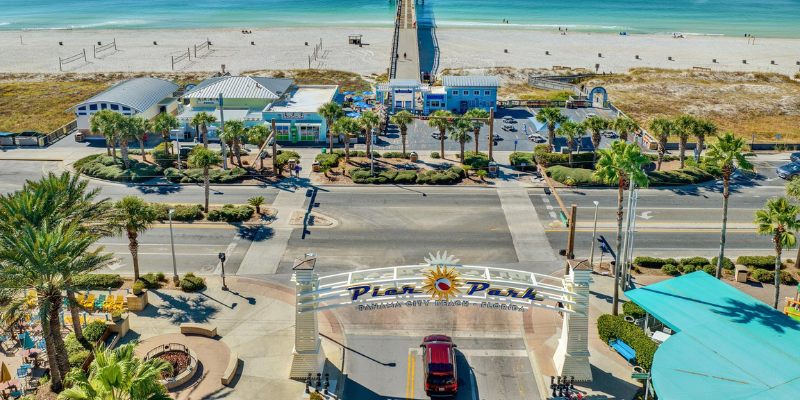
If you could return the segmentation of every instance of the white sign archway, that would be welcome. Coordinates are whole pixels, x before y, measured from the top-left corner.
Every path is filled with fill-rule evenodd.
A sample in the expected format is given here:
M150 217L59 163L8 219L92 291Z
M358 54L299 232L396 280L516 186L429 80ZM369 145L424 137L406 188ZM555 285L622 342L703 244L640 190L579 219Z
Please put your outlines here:
M389 310L396 308L433 306L444 307L470 307L523 312L535 307L563 313L563 323L561 335L553 359L559 375L574 376L577 381L591 381L588 346L588 318L589 286L591 282L591 268L585 260L570 260L570 273L563 278L517 270L482 266L462 265L451 257L436 255L426 259L426 264L368 269L319 277L312 269L296 269L293 279L296 284L296 315L295 344L291 378L303 379L310 373L320 372L324 358L318 332L317 311L350 306L360 311Z

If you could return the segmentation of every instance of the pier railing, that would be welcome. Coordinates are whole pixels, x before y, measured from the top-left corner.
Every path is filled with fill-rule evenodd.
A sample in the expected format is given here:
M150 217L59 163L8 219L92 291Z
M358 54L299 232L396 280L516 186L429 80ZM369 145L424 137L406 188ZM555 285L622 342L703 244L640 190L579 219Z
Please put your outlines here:
M395 20L393 37L391 53L390 58L390 64L388 78L392 79L396 78L398 55L399 40L400 22L403 17L403 0L397 0L397 8Z

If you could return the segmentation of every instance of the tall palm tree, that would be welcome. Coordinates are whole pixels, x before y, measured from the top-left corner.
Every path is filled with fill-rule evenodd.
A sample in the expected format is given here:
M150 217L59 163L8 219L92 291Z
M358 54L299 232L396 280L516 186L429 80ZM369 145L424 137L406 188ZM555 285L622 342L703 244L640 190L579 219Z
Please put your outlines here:
M356 137L361 128L359 124L355 119L348 117L343 117L335 121L332 129L338 134L344 136L345 150L345 164L349 164L349 158L350 140L352 137Z
M123 115L107 109L99 111L90 117L90 129L93 134L102 134L106 140L106 147L108 155L112 156L115 164L117 160L116 150L117 136L119 126L119 122Z
M648 158L642 154L638 145L634 143L628 143L621 141L616 141L607 149L601 150L598 161L595 166L594 177L608 184L616 184L618 189L617 198L617 234L616 255L621 255L622 235L623 203L623 196L625 188L631 181L637 186L645 188L648 184L648 178L643 169L649 162ZM614 273L615 280L613 302L613 314L618 315L620 276L621 265L616 263Z
M674 120L674 126L673 135L679 139L679 152L680 168L685 168L685 154L687 142L690 137L694 136L697 125L697 121L693 116L686 114L682 114Z
M123 116L118 122L118 135L120 150L120 156L122 160L124 169L130 169L129 148L129 142L136 139L139 131L138 125L134 117Z
M703 119L697 119L695 129L693 133L697 140L696 144L695 161L699 163L700 161L700 155L704 148L706 138L711 136L715 136L718 132L718 128L715 123L709 120Z
M649 125L650 129L655 136L658 142L658 150L657 171L658 169L660 172L666 150L667 142L669 137L673 134L674 128L674 122L665 118L657 118L652 120Z
M152 127L154 131L159 132L162 136L162 142L168 155L172 153L171 146L168 145L169 139L170 131L178 128L180 124L176 117L168 113L163 112L158 114L154 120Z
M594 149L593 154L593 161L597 162L596 161L597 157L597 152L599 148L602 137L602 132L608 129L610 125L610 121L604 118L600 117L596 115L592 115L584 121L582 123L586 130L591 131L591 139Z
M152 131L152 122L139 116L135 116L131 118L132 129L134 130L134 135L139 144L140 150L142 154L142 160L146 162L146 153L144 145L144 140L148 133Z
M147 360L139 360L134 353L135 343L129 343L114 349L95 349L94 358L89 367L89 375L85 375L82 370L77 369L69 375L69 380L73 386L65 390L58 396L58 400L81 400L92 399L115 400L167 400L171 399L166 389L160 382L162 373L172 370L172 365L166 361L159 358L154 358Z
M258 146L261 151L263 147L268 138L271 133L271 129L264 125L256 125L248 128L246 134L248 139L250 143ZM260 164L260 169L263 170L264 168L264 158L259 156Z
M240 167L242 166L241 157L241 148L240 143L246 135L245 125L243 121L235 120L225 121L224 126L220 135L221 140L222 140L229 144L232 150L231 155L231 162L233 161L233 157L236 156L237 163Z
M329 152L333 153L333 137L330 133L336 120L345 116L341 106L337 103L333 101L329 102L325 103L318 109L318 113L324 118L329 131L328 135L329 143Z
M203 145L207 148L208 146L208 127L213 123L217 121L215 116L211 114L204 112L200 112L193 117L191 124L195 126L200 128L200 132L202 136Z
M129 250L132 256L134 273L134 280L139 280L138 240L138 236L150 228L156 222L158 218L154 209L141 198L134 196L126 196L114 204L115 214L113 223L116 231L122 233L126 234L129 240Z
M367 157L372 161L372 130L380 124L380 120L378 116L375 112L371 111L364 111L359 118L358 121L366 133L366 147Z
M776 255L775 262L775 275L774 279L775 289L774 302L773 307L777 310L780 293L780 275L782 263L781 260L782 250L793 247L796 243L796 238L795 234L800 228L800 224L797 220L800 209L799 207L791 203L784 197L773 198L768 200L764 208L755 212L755 223L757 227L757 232L762 235L771 236Z
M195 168L202 168L204 177L205 211L208 212L209 208L210 183L209 180L209 168L220 163L222 161L220 155L215 151L205 148L195 148L189 156L188 163Z
M451 139L459 143L460 148L460 152L459 156L462 164L464 163L465 151L465 144L470 142L472 139L469 132L473 129L473 125L469 118L463 116L455 119L449 127L450 139Z
M615 118L612 124L613 129L619 134L620 140L627 142L629 135L639 130L640 129L637 123L632 119L626 116Z
M98 241L98 236L87 232L77 221L64 220L54 225L47 223L41 226L24 224L13 230L13 234L4 231L0 236L0 284L5 292L19 295L30 288L36 291L38 309L45 340L47 360L50 366L51 388L58 393L62 389L63 379L69 370L68 360L61 332L60 314L63 300L62 293L74 276L105 266L111 261L111 255L101 254L103 248L89 250Z
M536 120L541 123L546 124L548 132L549 151L553 151L556 134L556 128L561 124L568 121L568 117L564 116L558 108L551 107L547 107L539 110L536 115Z
M440 157L445 160L445 154L444 150L446 134L447 131L453 123L454 114L452 112L445 110L438 110L430 115L430 119L428 121L428 125L439 130L440 138Z
M464 116L472 120L473 136L475 144L475 154L479 153L479 143L480 129L487 123L484 121L489 119L490 113L484 109L478 108L473 108L466 112Z
M414 117L411 113L406 110L401 110L391 117L391 123L397 125L400 131L402 144L402 152L405 157L406 151L406 144L408 125L412 122Z
M735 136L730 132L718 137L717 143L710 145L706 157L706 162L715 165L721 172L723 185L722 224L720 240L720 249L715 272L716 277L720 279L725 252L728 212L728 203L730 195L730 182L732 174L736 168L745 171L753 171L753 166L744 156L744 152L746 148L746 144L744 140Z
M566 121L559 126L556 130L557 135L565 138L567 142L568 156L570 168L573 166L573 159L572 152L577 142L585 133L584 127L580 124L570 121Z

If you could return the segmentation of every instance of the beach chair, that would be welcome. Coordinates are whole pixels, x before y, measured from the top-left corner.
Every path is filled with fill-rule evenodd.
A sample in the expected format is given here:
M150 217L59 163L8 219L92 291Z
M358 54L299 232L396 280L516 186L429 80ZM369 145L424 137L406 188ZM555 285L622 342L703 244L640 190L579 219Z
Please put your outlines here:
M94 307L95 297L93 294L89 294L87 297L86 301L83 304L84 308L85 308L91 311Z
M115 302L114 296L112 295L108 295L105 300L104 304L103 305L103 311L108 312L112 309Z
M97 310L102 310L103 307L105 302L106 296L105 294L100 294L94 303L94 309Z

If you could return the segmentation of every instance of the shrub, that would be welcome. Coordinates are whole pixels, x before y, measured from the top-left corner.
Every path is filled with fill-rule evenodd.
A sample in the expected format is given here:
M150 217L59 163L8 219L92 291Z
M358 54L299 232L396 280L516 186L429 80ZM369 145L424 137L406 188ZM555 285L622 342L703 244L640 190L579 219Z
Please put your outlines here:
M537 164L543 165L547 167L556 165L569 166L569 155L560 153L548 152L548 145L537 145L534 149L534 158ZM590 152L584 153L573 153L572 157L573 159L572 167L580 167L589 169L593 169L594 154Z
M412 184L416 182L417 177L417 173L414 171L399 171L394 179L394 183L403 184Z
M770 283L774 281L774 276L773 272L765 269L760 268L756 268L750 273L750 277L754 280L758 282L766 283Z
M73 284L76 288L86 290L101 290L111 288L118 288L122 286L124 281L119 274L86 274L84 275L79 275L73 279Z
M83 364L87 359L90 355L90 351L84 349L83 350L77 351L68 355L68 362L70 369L81 368Z
M571 168L557 165L548 168L547 173L552 179L558 182L572 186L601 185L603 184L596 180L593 176L594 171L592 170L580 168Z
M150 289L157 289L161 287L161 283L158 279L156 274L152 273L146 273L148 274L141 275L139 279L143 284L145 288Z
M175 210L172 217L174 221L190 222L203 219L203 205L173 205L161 203L151 203L150 206L155 210L158 221L166 221L169 219L168 212L171 207Z
M661 258L641 256L634 258L634 264L644 268L660 268L667 264L675 265L679 263L676 260L671 258Z
M512 166L519 167L523 163L527 164L527 167L531 167L535 166L534 156L533 153L523 152L513 152L509 157L509 162Z
M87 341L91 343L95 343L100 340L102 336L106 329L106 323L103 321L92 321L83 328L83 334Z
M694 272L699 268L703 268L702 267L698 267L688 264L690 265L679 265L675 268L677 268L679 272L686 274Z
M132 290L135 295L140 295L143 291L145 289L145 285L143 281L139 280L137 280L132 286Z
M623 310L624 314L629 315L637 319L645 317L646 313L642 308L635 303L629 301L623 304Z
M382 155L383 159L384 158L409 159L409 153L406 153L405 155L401 152L394 151L390 151L388 152L384 152Z
M679 264L684 265L700 266L704 266L709 264L709 260L707 258L701 257L689 257L691 258L686 258L680 259Z
M201 168L183 169L182 171L175 168L167 168L164 172L165 178L174 183L204 183L203 171ZM244 168L236 167L228 170L218 169L211 169L209 172L209 181L212 183L227 183L240 182L246 176L247 172Z
M208 220L211 221L238 222L246 221L250 219L254 213L254 209L248 205L235 206L231 204L225 204L221 209L213 210L208 213Z
M768 256L739 256L736 261L737 264L739 264L758 269L774 270L775 262L775 256L770 255Z
M151 154L153 161L157 164L162 168L168 168L173 167L177 160L177 156L172 154L167 153L166 144L162 142L155 147L152 151Z
M716 266L714 265L705 265L707 266L701 268L703 268L703 271L712 276L715 276L716 274Z
M623 316L615 316L607 314L599 317L597 324L599 336L606 343L615 339L620 339L636 351L636 358L637 364L647 370L651 368L654 354L658 346L646 335L642 329L635 325L625 321Z
M288 163L290 159L294 159L299 162L301 157L298 152L287 150L279 150L278 154L275 158L275 163L279 169L283 169Z
M728 270L733 270L735 266L733 262L730 258L726 257L723 257L722 264L722 268ZM711 264L715 266L717 265L717 263L718 257L713 257L711 260Z
M661 267L661 272L667 275L674 276L680 275L680 272L677 267L671 264L665 264L665 265Z
M696 167L688 167L683 169L668 171L652 171L648 173L649 182L650 186L658 186L681 185L695 184L709 181L714 179L714 176L706 171Z
M798 282L794 276L788 271L780 271L781 276L780 274L781 283L785 285L796 285L799 283Z
M192 273L188 273L180 280L180 285L181 289L185 292L194 292L202 290L206 288L206 285L204 279L196 276Z
M338 166L340 161L341 155L337 153L328 153L324 154L320 153L315 157L315 161L319 162L321 167L324 168L330 169Z
M477 153L473 151L466 151L464 155L464 160L462 160L462 163L469 166L474 169L480 169L488 167L489 161L488 155L484 153Z
M420 184L443 185L451 185L460 182L463 176L463 169L456 167L451 167L450 169L443 171L431 170L420 173L417 176L417 183Z
M96 154L84 158L75 162L74 167L78 172L91 177L113 181L124 182L142 182L161 175L161 168L156 165L141 162L131 159L129 163L129 169L125 170L121 159L114 163L113 157L102 154Z
M433 159L437 159L441 158L441 155L439 154L440 153L435 151L430 153L430 157Z

